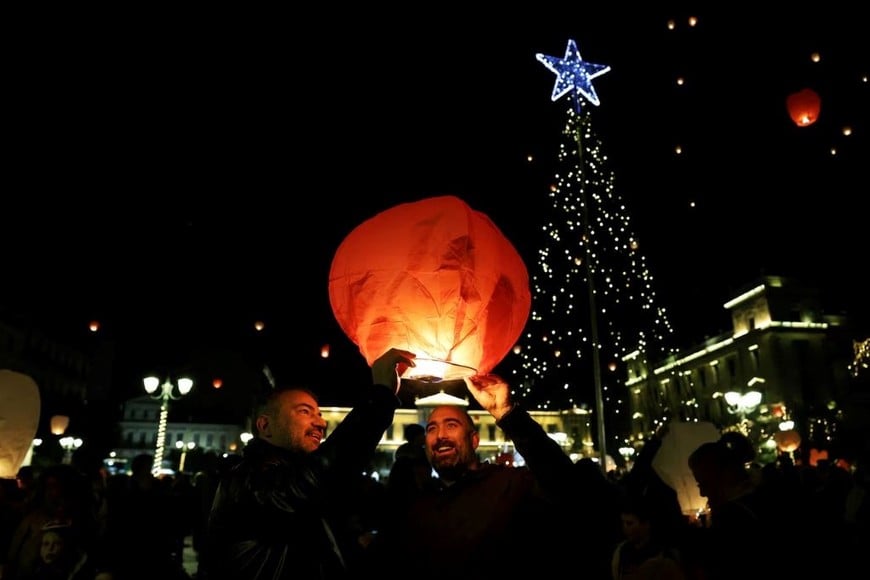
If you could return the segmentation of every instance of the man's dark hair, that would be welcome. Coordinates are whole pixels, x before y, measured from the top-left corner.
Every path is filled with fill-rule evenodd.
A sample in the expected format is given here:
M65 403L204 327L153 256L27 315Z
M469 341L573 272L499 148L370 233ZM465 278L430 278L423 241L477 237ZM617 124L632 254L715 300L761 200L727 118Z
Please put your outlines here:
M315 392L309 387L296 385L297 386L285 386L265 391L258 396L254 404L251 419L251 423L252 429L256 430L256 421L259 416L265 414L274 414L277 410L279 401L283 393L295 391L307 393L319 404L319 398Z
M418 437L425 435L425 429L422 424L416 423L411 423L404 426L403 432L403 436L406 441L412 441Z

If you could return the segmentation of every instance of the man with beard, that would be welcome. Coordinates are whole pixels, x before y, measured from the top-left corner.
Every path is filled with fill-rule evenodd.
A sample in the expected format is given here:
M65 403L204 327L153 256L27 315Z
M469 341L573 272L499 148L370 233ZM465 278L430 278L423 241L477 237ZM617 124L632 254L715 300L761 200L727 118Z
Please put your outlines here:
M545 577L547 571L557 572L577 554L575 544L569 554L565 546L572 545L571 536L563 533L565 509L572 504L579 504L582 492L575 467L570 458L525 410L510 401L508 385L497 375L485 375L465 379L469 391L482 408L491 414L528 465L520 468L481 462L476 453L480 438L472 419L463 407L447 405L434 408L426 424L426 454L438 477L435 485L421 492L403 512L382 529L370 555L372 570L384 575L384 570L400 571L402 576L419 579L512 578L524 570Z
M414 353L391 348L371 365L373 384L366 389L360 401L326 439L327 422L323 419L317 399L309 390L299 387L273 390L258 404L253 419L258 435L245 447L243 460L220 479L210 514L206 535L208 578L218 580L341 579L349 575L347 556L337 529L353 507L346 505L346 499L354 490L350 488L370 460L398 405L399 377L407 367L414 366Z

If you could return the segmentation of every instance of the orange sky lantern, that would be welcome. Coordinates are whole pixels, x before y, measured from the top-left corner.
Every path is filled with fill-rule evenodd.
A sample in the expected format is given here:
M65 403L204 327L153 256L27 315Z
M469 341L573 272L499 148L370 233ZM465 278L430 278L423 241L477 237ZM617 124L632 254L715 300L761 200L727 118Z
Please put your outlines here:
M787 430L783 431L779 431L774 434L774 439L779 450L783 452L790 453L798 449L801 443L801 438L798 432L794 430Z
M791 94L787 98L786 103L789 114L794 123L800 127L808 126L814 123L818 118L821 106L821 100L819 95L811 89L806 88Z
M57 435L59 436L64 434L69 425L70 420L69 416L63 415L53 415L50 419L50 430L53 435Z
M421 380L453 380L476 373L489 373L512 348L525 326L530 310L531 297L527 270L522 259L512 244L486 215L469 207L463 200L453 196L440 196L395 206L358 225L339 245L332 262L329 277L329 294L332 310L340 326L370 364L390 347L406 349L418 354L417 366L406 373L405 378Z

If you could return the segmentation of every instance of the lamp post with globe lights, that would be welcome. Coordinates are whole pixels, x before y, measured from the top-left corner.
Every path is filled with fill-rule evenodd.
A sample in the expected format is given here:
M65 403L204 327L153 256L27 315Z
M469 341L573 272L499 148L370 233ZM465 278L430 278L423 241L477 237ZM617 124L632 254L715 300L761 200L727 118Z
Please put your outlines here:
M177 441L176 440L175 447L181 451L178 473L183 473L184 471L186 458L188 451L192 450L196 447L196 443L192 441L189 442Z
M176 400L190 392L193 386L193 381L188 378L178 378L177 385L179 395L175 395L173 391L175 385L168 379L161 384L157 377L151 376L143 379L145 391L154 398L161 401L152 473L157 476L161 468L165 449L166 427L168 418L169 400Z

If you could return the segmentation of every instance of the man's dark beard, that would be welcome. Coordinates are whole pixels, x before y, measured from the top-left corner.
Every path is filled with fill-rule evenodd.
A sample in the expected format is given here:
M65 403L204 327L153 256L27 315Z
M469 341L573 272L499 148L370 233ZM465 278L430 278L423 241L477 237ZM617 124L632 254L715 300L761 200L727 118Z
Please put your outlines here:
M459 463L447 465L440 465L435 467L435 470L441 480L448 482L454 482L463 476L467 472L468 467L460 462Z

